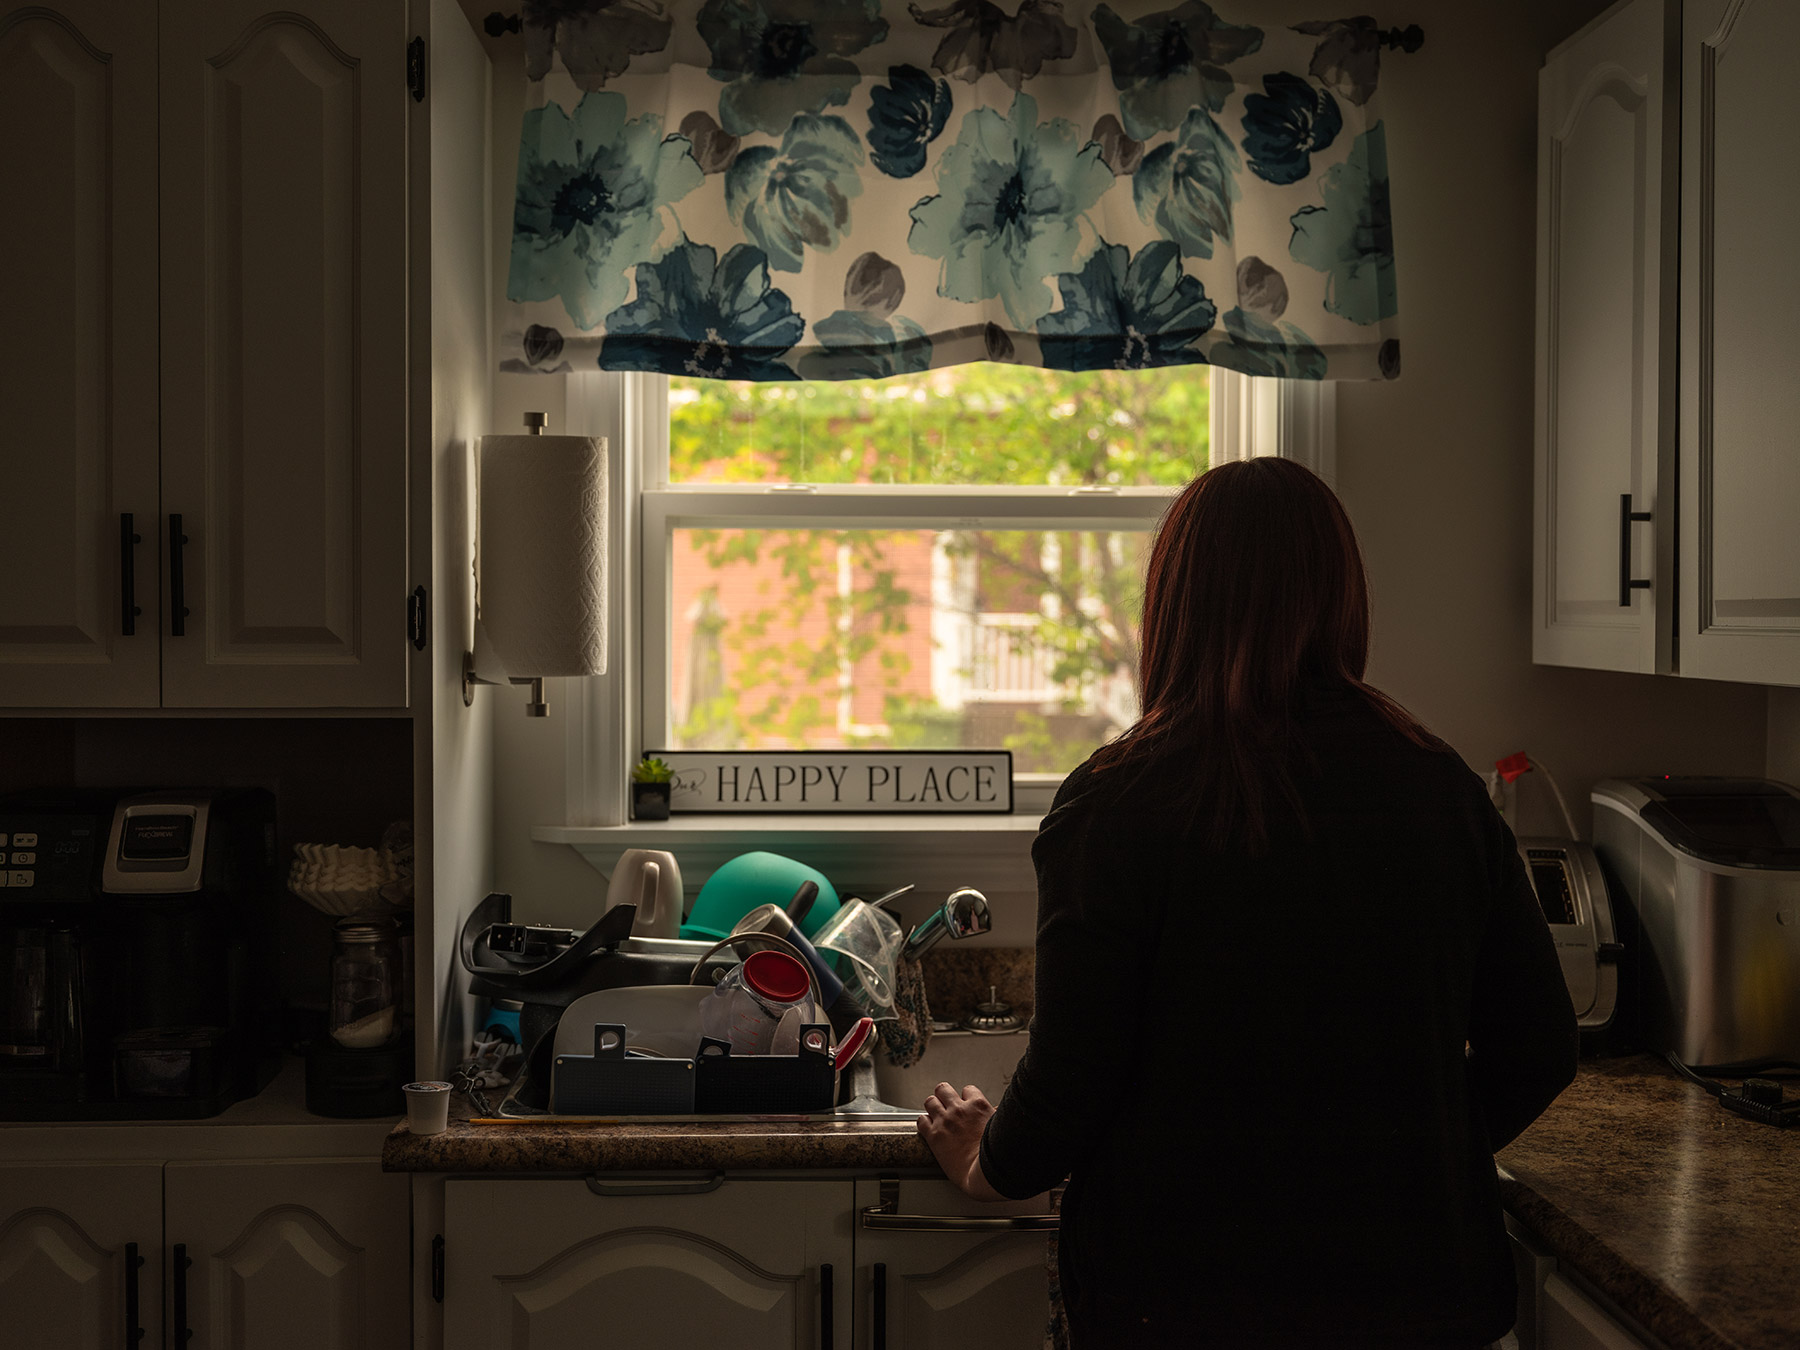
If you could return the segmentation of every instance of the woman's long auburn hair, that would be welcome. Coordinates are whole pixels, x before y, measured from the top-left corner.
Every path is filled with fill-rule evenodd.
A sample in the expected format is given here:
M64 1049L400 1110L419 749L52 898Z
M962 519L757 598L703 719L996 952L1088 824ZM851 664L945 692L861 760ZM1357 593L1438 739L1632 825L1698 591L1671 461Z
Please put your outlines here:
M1210 847L1264 852L1277 817L1300 818L1301 804L1293 776L1295 741L1292 712L1298 689L1306 680L1334 683L1354 691L1397 731L1423 747L1441 744L1399 705L1363 681L1369 646L1370 612L1366 574L1354 530L1338 498L1318 476L1291 460L1264 457L1217 466L1194 479L1173 502L1159 527L1147 568L1140 648L1142 716L1127 732L1094 753L1097 771L1135 765L1176 752L1191 756L1191 806L1209 818L1202 835Z

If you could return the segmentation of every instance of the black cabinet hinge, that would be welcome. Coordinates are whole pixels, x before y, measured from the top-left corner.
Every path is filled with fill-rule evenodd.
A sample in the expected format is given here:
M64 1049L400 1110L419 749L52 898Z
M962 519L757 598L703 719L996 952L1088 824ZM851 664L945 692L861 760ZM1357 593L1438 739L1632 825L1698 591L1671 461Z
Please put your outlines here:
M441 1304L444 1300L445 1286L445 1238L442 1234L434 1236L431 1246L431 1287L433 1300Z
M425 43L423 37L414 37L408 45L406 66L407 86L415 102L423 102L426 88Z
M424 651L428 638L428 614L427 591L423 585L418 585L408 598L407 611L407 636L416 650Z

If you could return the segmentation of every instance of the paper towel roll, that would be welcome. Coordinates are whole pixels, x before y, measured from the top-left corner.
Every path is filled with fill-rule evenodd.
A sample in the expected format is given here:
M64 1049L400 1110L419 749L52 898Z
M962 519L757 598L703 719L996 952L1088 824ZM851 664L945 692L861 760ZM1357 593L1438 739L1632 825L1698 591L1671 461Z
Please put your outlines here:
M604 438L540 435L485 436L481 441L478 613L497 654L512 677L577 676L605 673L607 629L607 447Z

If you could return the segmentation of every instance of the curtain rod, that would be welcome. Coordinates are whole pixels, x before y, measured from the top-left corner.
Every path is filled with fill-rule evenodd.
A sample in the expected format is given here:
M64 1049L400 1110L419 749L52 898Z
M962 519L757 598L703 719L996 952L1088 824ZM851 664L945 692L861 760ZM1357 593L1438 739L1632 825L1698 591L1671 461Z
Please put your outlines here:
M1378 31L1378 38L1387 48L1410 54L1418 51L1424 42L1424 32L1419 24L1412 24L1403 28L1396 27ZM486 15L483 24L484 31L491 37L498 38L507 34L518 34L521 30L521 19L519 13L507 14L500 11L494 11Z

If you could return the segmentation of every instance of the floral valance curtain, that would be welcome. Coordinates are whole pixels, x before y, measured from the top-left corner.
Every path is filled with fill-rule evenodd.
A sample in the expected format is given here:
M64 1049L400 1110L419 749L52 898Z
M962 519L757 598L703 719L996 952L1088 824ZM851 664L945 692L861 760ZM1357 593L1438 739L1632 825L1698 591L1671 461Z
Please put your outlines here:
M623 369L752 380L871 378L984 359L1073 370L1209 363L1252 374L1314 379L1392 378L1400 368L1387 158L1376 96L1382 49L1398 40L1365 17L1265 28L1203 4L958 0L525 0L522 17L530 91L520 141L503 370Z

